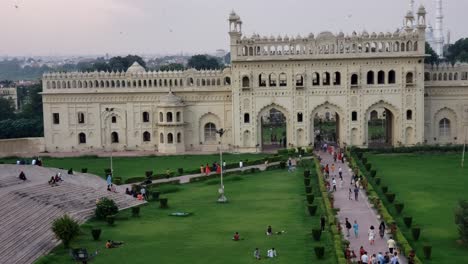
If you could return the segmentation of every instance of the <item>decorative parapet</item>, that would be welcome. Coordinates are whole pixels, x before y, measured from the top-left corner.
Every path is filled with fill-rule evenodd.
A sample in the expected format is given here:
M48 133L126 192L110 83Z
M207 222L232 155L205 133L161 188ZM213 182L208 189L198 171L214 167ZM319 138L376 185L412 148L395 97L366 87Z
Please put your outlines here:
M449 63L442 63L438 65L425 65L425 73L424 77L426 86L430 86L449 85L459 85L468 86L468 63L457 63L453 65Z

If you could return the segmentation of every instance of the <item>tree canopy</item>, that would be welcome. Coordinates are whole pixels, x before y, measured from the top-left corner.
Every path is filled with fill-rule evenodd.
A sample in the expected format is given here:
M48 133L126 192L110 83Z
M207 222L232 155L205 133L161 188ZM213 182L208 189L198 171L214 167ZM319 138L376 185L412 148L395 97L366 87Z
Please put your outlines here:
M468 62L468 38L462 38L457 41L452 45L448 48L448 53L446 57L451 63L460 62Z
M171 64L163 65L158 69L161 71L181 71L185 69L184 65L183 65L179 63L169 63Z
M425 58L425 63L428 64L434 65L439 63L439 58L435 51L434 51L430 45L426 42L425 45L426 54L430 55L430 56Z
M188 67L190 68L194 68L198 70L203 70L203 69L207 70L211 70L218 69L222 68L222 64L219 62L217 58L211 57L207 55L194 55L189 59L188 63Z
M0 98L0 121L3 120L14 118L15 114L14 112L15 110L13 101L5 98Z

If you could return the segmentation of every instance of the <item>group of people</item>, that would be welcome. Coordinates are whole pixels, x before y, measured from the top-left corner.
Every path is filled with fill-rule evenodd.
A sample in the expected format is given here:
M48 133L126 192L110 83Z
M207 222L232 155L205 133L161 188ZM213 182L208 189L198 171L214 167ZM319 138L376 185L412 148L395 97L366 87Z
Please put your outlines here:
M288 163L288 172L290 172L294 171L297 165L297 163L296 159L294 159L290 157L289 156Z
M382 252L378 252L378 254L368 254L368 252L361 246L360 250L359 263L366 264L399 264L400 260L397 252L391 253L388 252L388 251L383 254ZM347 259L351 259L351 260L355 261L357 258L356 254L348 249L347 248L346 255Z
M274 233L271 225L269 225L266 230L265 234L268 236L271 236L275 234L280 235L286 232L284 230ZM273 258L277 257L277 253L275 248L271 248L267 250L266 256L269 258ZM259 248L255 248L253 256L258 260L260 260L262 256L260 251ZM232 239L233 241L237 241L244 240L240 238L239 232L235 232L235 233Z
M218 174L220 174L222 169L220 164L217 162L212 162L214 163L210 166L208 163L205 165L200 165L200 172L202 175L205 174L207 176L211 174L211 172L215 172ZM226 162L224 160L222 165L223 167L223 168L224 170L226 166Z
M266 255L269 258L273 258L277 257L277 253L275 249L276 248L270 248L272 249L268 249ZM261 254L259 248L255 248L254 253L254 257L258 260L262 259L261 258Z
M42 165L42 160L38 157L31 159L31 165L33 165L42 166L43 164ZM29 163L24 159L20 159L22 160L17 160L16 163L18 165L26 165Z
M136 188L131 188L133 189L126 188L125 193L134 197L141 201L147 200L148 199L146 190L144 186L141 186L140 192L139 190L138 192Z
M48 183L50 186L54 186L58 185L58 183L63 181L62 177L61 179L61 174L60 172L55 175L56 176L51 176L50 181L49 179Z

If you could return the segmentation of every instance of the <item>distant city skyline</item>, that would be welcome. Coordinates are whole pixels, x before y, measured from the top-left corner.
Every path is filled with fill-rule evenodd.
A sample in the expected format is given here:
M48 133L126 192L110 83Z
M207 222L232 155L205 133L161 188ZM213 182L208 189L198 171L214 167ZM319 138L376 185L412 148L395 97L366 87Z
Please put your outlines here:
M243 20L243 33L249 36L255 33L268 36L273 35L306 36L310 33L318 34L323 31L351 33L357 31L393 32L402 25L404 16L409 8L409 0L380 1L370 0L356 0L352 1L338 0L319 1L315 0L292 0L287 3L278 1L260 0L255 1L241 0L199 0L195 1L169 0L15 0L2 0L0 4L0 24L5 25L2 29L2 43L0 47L0 56L63 56L119 54L178 54L213 53L218 49L229 50L228 24L227 19L230 12L234 9ZM468 8L468 1L460 0L444 0L444 32L450 30L452 43L462 37L468 37L468 18L463 14ZM422 3L428 12L428 23L434 24L435 0L415 0L416 9Z

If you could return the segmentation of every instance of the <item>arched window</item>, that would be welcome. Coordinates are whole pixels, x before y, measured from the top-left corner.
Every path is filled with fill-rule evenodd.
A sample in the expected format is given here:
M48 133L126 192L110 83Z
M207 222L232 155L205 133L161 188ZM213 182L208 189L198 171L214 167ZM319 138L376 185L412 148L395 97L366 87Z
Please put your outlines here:
M151 134L147 131L146 130L143 134L143 140L144 142L148 142L151 141Z
M80 124L84 124L85 122L85 117L84 113L80 112L78 114L78 123Z
M328 85L326 86L330 85L330 73L326 72L324 73L323 74L323 85Z
M224 85L231 85L231 81L230 77L225 77L224 80Z
M437 74L435 73L434 72L432 80L437 81Z
M181 122L181 112L176 112L176 122Z
M439 136L442 137L450 137L450 133L451 133L450 129L451 123L450 125L450 120L446 118L444 118L439 121Z
M201 85L204 86L206 86L206 80L204 79L201 80ZM242 86L245 87L247 86Z
M181 133L179 133L181 132L177 133L177 143L181 143L182 141L181 137Z
M303 114L304 113L300 112L298 113L297 114L297 122L302 123L303 121Z
M285 73L281 73L279 76L279 85L280 87L284 87L287 86L287 77Z
M339 72L335 72L334 75L334 81L333 79L334 83L332 84L337 85L341 85L341 73Z
M406 119L408 120L412 120L412 110L407 110L406 113Z
M215 124L211 123L206 123L204 127L204 133L205 141L216 141L216 128Z
M160 133L160 143L164 143L164 134L162 133Z
M454 80L457 81L458 79L458 73L454 73Z
M244 113L244 123L250 123L250 114L248 113Z
M173 144L173 134L172 133L168 133L167 138L167 143L169 144Z
M194 81L193 78L188 78L188 81L187 82L189 86L193 86L194 85Z
M389 71L388 76L388 83L391 84L395 84L396 80L396 75L394 70L390 70L392 71Z
M149 122L150 117L148 112L143 112L142 115L142 121L145 122Z
M426 81L430 81L430 73L429 72L425 72L424 79Z
M351 120L353 121L357 121L358 117L357 112L355 111L352 112Z
M263 74L263 73L259 75L259 87L266 87L267 82L267 78L266 74Z
M117 132L112 132L111 135L111 142L114 143L119 143L119 137Z
M299 74L297 74L296 77L296 86L299 87L303 87L304 85L304 79L303 75Z
M442 81L442 73L439 73L438 78L439 81Z
M320 85L320 77L319 73L315 72L312 75L312 84L313 86L317 86Z
M173 122L173 116L172 112L167 112L166 115L166 122Z
M117 119L116 116L112 116L111 119L111 123L117 123Z
M385 84L385 72L383 71L379 71L378 74L378 78L377 83L380 84Z
M161 111L159 114L159 122L163 122L164 118L163 120L164 116L164 115Z
M79 144L85 144L86 142L86 137L85 133L80 133L78 134Z
M352 74L351 77L351 85L353 86L357 86L358 84L358 75L356 74Z
M249 88L250 86L250 82L249 77L245 76L242 78L242 87L245 88Z
M406 75L406 84L413 84L413 74L412 72L408 72Z
M269 76L269 85L270 87L275 86L276 86L277 80L276 74L272 73Z
M367 74L367 84L374 84L374 73L373 71L369 71Z
M453 78L453 74L451 73L449 73L448 81L449 79L451 81Z

